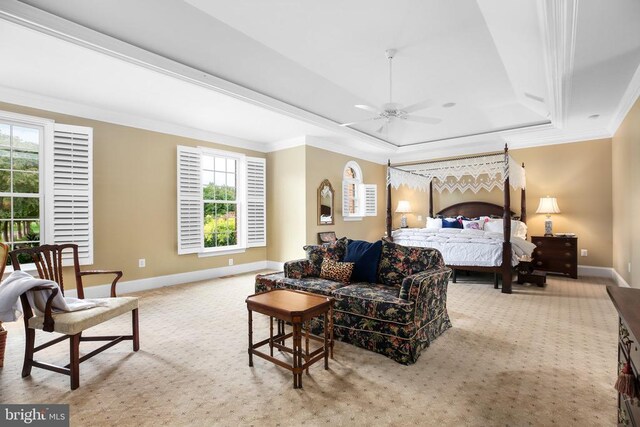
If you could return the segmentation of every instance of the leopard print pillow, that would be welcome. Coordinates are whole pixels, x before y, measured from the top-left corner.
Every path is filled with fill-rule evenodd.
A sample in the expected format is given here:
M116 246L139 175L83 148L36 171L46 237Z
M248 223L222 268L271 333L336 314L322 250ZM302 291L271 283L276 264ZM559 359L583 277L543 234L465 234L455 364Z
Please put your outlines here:
M339 262L326 258L322 262L321 270L320 274L320 278L330 280L346 283L350 282L351 277L355 263L351 262Z

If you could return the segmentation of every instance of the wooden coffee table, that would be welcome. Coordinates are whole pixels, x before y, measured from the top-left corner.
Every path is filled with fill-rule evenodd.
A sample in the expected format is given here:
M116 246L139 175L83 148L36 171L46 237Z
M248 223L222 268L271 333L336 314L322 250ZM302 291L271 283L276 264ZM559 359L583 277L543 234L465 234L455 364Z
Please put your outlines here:
M333 359L333 298L299 291L280 289L248 296L246 300L248 312L249 366L253 367L253 354L293 372L293 388L302 388L302 372L318 361L324 358L324 368L328 369L329 354ZM252 316L253 311L270 316L270 333L269 338L254 344L253 339ZM324 336L321 338L310 335L310 320L319 316L323 316L324 324ZM293 365L273 357L273 348L293 354ZM309 353L309 343L310 339L321 341L323 346ZM305 351L302 350L302 327L305 323ZM257 349L268 344L270 349L270 354L263 353ZM285 322L289 322L292 326L293 332L285 333ZM286 347L286 338L292 338L293 347ZM274 318L277 319L277 331L274 336Z

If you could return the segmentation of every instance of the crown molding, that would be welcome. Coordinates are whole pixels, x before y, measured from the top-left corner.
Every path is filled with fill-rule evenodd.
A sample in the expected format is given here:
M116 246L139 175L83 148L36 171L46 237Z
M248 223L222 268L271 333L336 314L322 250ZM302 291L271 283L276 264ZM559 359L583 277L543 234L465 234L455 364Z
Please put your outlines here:
M351 147L352 144L348 142L347 143L331 140L333 139L313 136L305 136L305 145L306 145L359 159L381 164L386 164L388 158L392 155L392 151L387 150L384 152L377 153L367 152L357 149Z
M608 127L609 132L614 135L631 109L640 97L640 67L638 67L629 84L614 114L613 114Z
M266 145L266 152L274 152L296 147L306 145L306 136L300 136L284 140L270 143Z
M266 145L262 143L243 139L231 136L166 122L100 108L88 105L45 96L11 88L0 86L0 102L4 102L27 107L94 120L153 131L168 134L219 144L261 152L266 152Z
M566 122L571 98L571 93L574 65L577 23L578 4L577 0L544 0L538 3L541 31L544 40L543 47L545 58L546 77L551 120L555 127L562 128Z
M0 19L5 20L115 58L231 97L284 115L341 135L345 135L380 148L397 148L394 144L352 128L340 126L337 122L284 102L205 72L143 49L67 20L16 0L3 0L0 4Z

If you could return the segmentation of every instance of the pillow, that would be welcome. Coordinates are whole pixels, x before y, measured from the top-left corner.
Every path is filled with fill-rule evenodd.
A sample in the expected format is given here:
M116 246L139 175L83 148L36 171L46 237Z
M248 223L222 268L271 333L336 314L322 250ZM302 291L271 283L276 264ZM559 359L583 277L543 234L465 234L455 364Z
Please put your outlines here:
M306 258L311 262L312 266L309 272L309 277L319 277L321 270L321 266L324 259L328 258L335 261L340 261L343 259L346 252L347 238L343 237L330 244L320 245L307 245L303 248L306 253Z
M511 235L514 237L518 237L526 240L527 230L527 226L523 222L515 220L511 220ZM485 231L490 232L503 233L503 219L491 219L485 223L484 228Z
M336 281L344 283L349 283L351 278L352 273L354 268L354 262L339 262L332 260L326 257L322 262L321 267L320 278L330 280Z
M426 228L434 230L439 229L443 227L443 220L440 218L435 218L427 217Z
M382 241L371 243L359 240L349 240L344 259L345 262L354 262L354 267L351 282L361 282L376 283L378 267L382 248Z
M442 220L442 228L455 228L462 229L463 227L462 222L460 221L456 218L446 218Z
M464 229L468 229L483 230L484 222L483 220L462 220L463 227Z

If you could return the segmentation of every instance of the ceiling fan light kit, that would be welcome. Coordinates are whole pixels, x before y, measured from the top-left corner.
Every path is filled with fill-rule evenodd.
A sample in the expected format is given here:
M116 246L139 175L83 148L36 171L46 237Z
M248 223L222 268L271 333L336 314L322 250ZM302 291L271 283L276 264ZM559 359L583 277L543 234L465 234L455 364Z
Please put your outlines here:
M393 103L393 67L392 62L397 50L395 49L386 49L385 54L389 62L389 102L383 105L378 109L365 104L359 104L355 105L356 108L377 114L376 116L366 119L347 123L339 124L343 127L357 125L374 121L383 120L384 122L382 126L375 131L381 133L388 129L388 125L394 120L404 120L412 122L434 125L440 123L441 119L437 118L411 115L411 113L428 108L434 105L433 101L425 100L403 108L401 104Z

